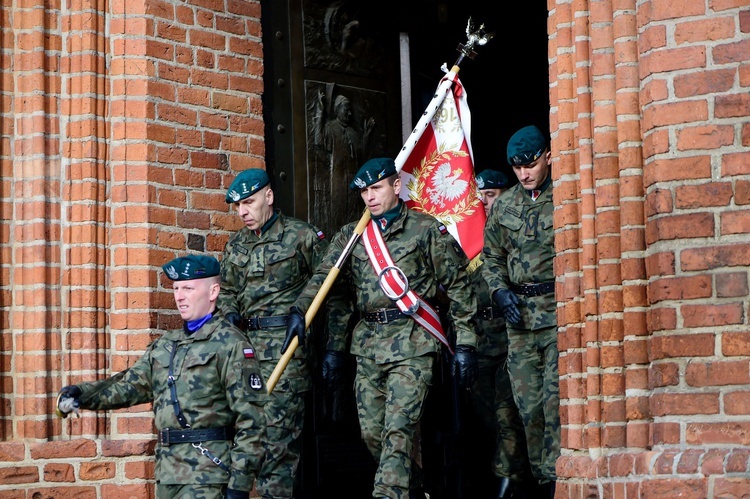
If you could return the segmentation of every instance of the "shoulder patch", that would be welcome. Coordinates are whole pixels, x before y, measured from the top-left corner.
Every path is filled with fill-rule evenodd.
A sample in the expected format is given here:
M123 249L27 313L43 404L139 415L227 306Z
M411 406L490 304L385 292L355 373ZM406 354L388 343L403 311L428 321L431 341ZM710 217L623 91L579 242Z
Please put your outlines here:
M318 230L316 233L318 239L321 240L325 238L325 235L322 230Z
M444 224L440 224L439 228L438 228L441 234L445 235L448 231L446 226Z

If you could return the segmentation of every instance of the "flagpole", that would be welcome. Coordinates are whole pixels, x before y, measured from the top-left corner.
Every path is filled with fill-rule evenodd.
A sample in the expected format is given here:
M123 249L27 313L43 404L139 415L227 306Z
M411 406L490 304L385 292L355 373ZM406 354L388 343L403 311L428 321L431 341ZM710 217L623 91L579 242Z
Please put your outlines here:
M474 32L471 18L470 17L466 29L467 43L458 45L459 57L448 73L441 81L433 97L407 139L394 161L397 173L401 171L406 161L421 137L423 132L430 123L454 82L459 71L461 62L467 57L473 59L476 55L473 49L475 45L483 45L493 37L494 33L486 33L483 24ZM365 209L350 238L334 266L329 272L313 300L305 315L305 329L309 327L338 275L342 266L348 258L354 246L358 242L370 219L370 209ZM294 353L299 345L298 338L294 336L266 383L268 393L272 392Z

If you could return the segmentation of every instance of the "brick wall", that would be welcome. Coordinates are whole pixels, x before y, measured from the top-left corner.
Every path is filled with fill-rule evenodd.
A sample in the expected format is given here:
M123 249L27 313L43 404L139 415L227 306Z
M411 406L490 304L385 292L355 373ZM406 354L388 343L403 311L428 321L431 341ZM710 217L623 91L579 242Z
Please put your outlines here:
M750 331L748 327L748 285L750 213L747 191L750 172L750 10L747 2L723 0L704 2L661 0L639 2L611 0L583 2L549 2L551 121L556 203L557 289L560 330L560 375L563 457L557 462L561 483L557 497L742 497L750 488L748 461L750 454Z
M179 324L171 292L159 278L161 264L186 251L219 253L238 222L224 201L224 193L235 172L251 166L265 167L261 98L263 68L259 1L22 0L2 3L0 69L2 191L0 237L0 321L0 395L0 497L148 497L153 495L153 423L148 405L101 414L88 411L80 418L57 419L53 414L55 393L65 384L104 377L129 367L156 334Z
M258 1L174 0L14 0L0 5L0 188L0 497L153 497L153 423L147 406L60 420L53 416L55 394L63 384L102 377L130 366L157 333L178 324L170 292L159 279L160 264L185 251L219 252L237 222L222 199L232 173L250 166L264 166L260 8ZM746 0L548 1L551 119L553 142L563 439L558 497L739 497L750 488L750 339L748 300L750 173L750 7Z

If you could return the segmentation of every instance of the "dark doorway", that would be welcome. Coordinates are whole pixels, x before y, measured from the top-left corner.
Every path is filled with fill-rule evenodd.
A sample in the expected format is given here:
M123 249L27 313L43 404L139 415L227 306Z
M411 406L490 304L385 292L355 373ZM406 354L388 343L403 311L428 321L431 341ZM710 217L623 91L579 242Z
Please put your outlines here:
M472 145L476 172L492 167L504 171L512 183L516 179L505 159L505 144L517 129L532 124L549 131L549 80L546 3L530 1L512 5L484 0L429 0L368 2L364 0L262 0L265 84L264 109L267 166L277 198L275 204L286 213L318 225L330 237L344 222L361 217L361 203L347 194L350 171L370 157L385 155L395 157L403 144L399 52L399 34L407 33L409 41L411 111L413 127L431 98L443 74L441 66L451 67L458 57L457 44L465 42L469 18L495 35L485 46L476 47L476 58L462 62L459 76L465 88L472 117ZM315 386L309 396L299 499L324 497L369 498L374 463L361 443L352 399L343 399L344 418L333 422L317 373ZM425 448L432 444L430 459L425 459L427 487L433 499L490 498L488 440L466 404L459 408L465 413L463 434L443 410L452 403L446 386L438 386L428 408L440 417L425 416ZM320 112L332 120L337 105L348 99L355 122L349 170L328 168L334 146L326 146ZM312 327L317 349L323 350L323 325L319 317ZM344 41L342 29L356 17L357 39ZM370 117L375 121L368 142L362 139Z

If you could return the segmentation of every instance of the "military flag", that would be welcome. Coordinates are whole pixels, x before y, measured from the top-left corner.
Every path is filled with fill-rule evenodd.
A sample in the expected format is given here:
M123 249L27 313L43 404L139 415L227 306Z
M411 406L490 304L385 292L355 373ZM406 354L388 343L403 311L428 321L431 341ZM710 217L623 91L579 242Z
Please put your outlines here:
M483 245L483 231L486 220L484 209L478 195L473 164L473 154L470 140L471 120L466 91L455 72L449 72L440 82L436 96L440 95L447 82L450 86L443 93L443 98L437 102L434 114L404 161L401 170L401 182L406 188L401 190L401 197L410 208L428 214L441 221L471 260L481 252Z

